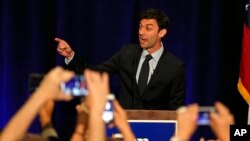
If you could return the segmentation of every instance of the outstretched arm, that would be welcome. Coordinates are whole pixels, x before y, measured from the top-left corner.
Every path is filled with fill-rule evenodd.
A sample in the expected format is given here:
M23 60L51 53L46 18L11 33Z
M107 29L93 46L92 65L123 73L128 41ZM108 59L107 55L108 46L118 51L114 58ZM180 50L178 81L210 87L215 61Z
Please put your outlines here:
M24 134L27 130L34 119L38 113L42 106L44 106L48 101L53 100L69 100L73 97L62 94L59 88L60 83L63 82L67 81L74 76L74 73L69 71L64 70L59 67L57 67L52 70L46 75L37 89L27 101L21 108L12 118L4 129L2 134L0 138L0 141L16 141L22 138Z
M106 73L101 73L88 70L86 70L84 75L85 75L86 80L89 91L89 95L87 96L86 103L88 105L89 109L89 113L88 130L88 139L86 140L93 141L104 141L106 140L105 133L105 125L103 120L102 119L102 114L104 110L105 104L107 100L107 97L109 93L109 85L108 74Z
M85 62L81 60L81 59L74 51L68 43L64 40L59 38L55 38L55 41L58 43L57 48L57 52L64 57L65 57L65 65L66 63L65 67L64 65L65 69L71 70L78 74L82 74L84 70L86 67L86 66Z
M55 140L59 140L58 135L54 127L53 126L52 120L52 116L54 108L55 102L52 100L48 101L44 106L43 105L39 112L39 118L42 129L42 130L41 134L44 138L49 139L53 138Z
M122 134L123 136L123 141L134 141L135 139L135 137L128 122L127 121L127 117L126 113L123 108L122 108L118 102L118 101L115 100L114 103L115 110L114 113L115 118L114 119L115 124Z
M84 102L83 100L80 105L79 103L76 107L77 113L77 117L75 129L71 137L70 141L85 141L86 139L85 140L87 130L88 114L88 110L85 103Z

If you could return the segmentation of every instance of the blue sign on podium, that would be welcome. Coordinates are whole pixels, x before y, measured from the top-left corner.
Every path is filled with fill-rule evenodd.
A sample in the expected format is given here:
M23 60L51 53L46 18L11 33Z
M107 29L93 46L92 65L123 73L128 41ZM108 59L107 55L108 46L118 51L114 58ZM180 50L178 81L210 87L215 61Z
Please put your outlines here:
M128 120L133 131L137 139L137 141L167 141L175 134L176 128L176 124L177 126L176 120ZM112 134L118 133L117 129L108 129L107 132L108 136L112 136Z

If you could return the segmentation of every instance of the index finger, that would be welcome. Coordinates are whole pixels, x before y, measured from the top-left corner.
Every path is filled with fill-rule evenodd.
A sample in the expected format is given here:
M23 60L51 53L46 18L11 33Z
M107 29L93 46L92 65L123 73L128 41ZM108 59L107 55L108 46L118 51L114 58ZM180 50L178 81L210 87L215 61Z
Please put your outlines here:
M65 41L61 39L56 37L54 40L57 42L60 42Z

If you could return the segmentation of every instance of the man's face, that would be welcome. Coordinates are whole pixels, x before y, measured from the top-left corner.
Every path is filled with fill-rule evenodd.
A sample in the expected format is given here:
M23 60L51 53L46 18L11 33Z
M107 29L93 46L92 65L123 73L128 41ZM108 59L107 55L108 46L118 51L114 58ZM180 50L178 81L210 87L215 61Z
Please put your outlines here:
M143 19L140 21L139 28L139 38L140 46L145 49L149 49L159 47L161 40L161 38L159 34L159 27L156 20L154 19Z

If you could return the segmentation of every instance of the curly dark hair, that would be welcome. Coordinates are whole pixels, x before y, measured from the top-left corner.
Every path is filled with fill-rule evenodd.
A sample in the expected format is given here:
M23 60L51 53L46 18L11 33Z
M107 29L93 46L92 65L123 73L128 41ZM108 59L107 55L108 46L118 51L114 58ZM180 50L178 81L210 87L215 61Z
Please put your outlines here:
M169 19L167 15L162 11L158 9L149 9L141 13L140 20L141 21L143 19L154 19L156 20L160 30L163 29L168 29Z

